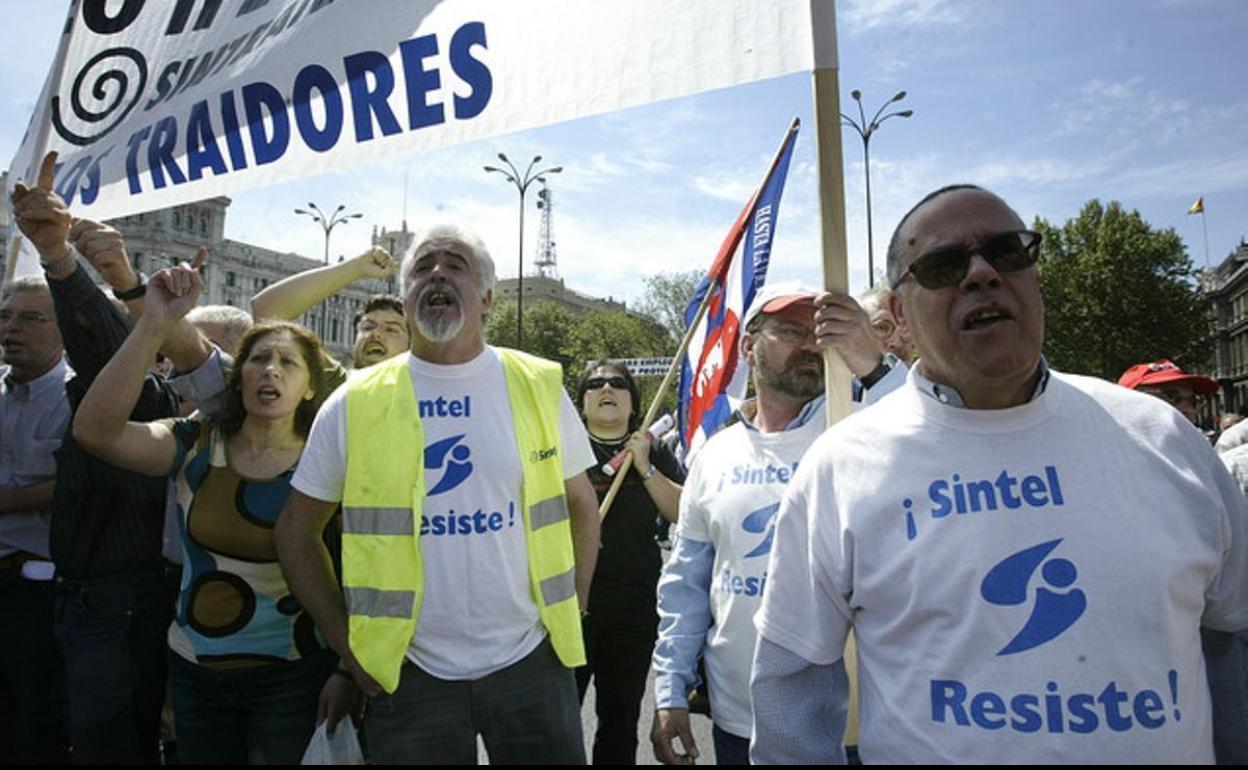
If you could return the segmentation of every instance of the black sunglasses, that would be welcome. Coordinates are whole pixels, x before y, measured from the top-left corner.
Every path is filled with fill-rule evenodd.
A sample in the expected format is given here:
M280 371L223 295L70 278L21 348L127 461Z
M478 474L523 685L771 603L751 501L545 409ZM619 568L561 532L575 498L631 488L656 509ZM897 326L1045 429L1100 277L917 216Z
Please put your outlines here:
M1035 264L1039 256L1041 237L1039 233L1027 229L991 236L974 249L960 246L942 247L917 257L891 288L895 290L912 274L918 284L925 289L933 290L956 286L966 278L973 255L980 254L998 273L1009 273L1018 271Z
M616 375L605 377L591 377L586 382L586 390L589 391L597 390L607 385L616 390L626 390L628 386L624 377Z

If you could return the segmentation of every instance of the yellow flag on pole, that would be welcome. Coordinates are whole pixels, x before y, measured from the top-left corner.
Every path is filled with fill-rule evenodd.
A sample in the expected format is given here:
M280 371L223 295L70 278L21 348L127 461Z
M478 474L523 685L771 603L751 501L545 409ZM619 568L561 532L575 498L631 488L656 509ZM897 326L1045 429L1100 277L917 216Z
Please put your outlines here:
M1201 196L1191 205L1188 211L1188 215L1199 214L1204 212L1203 196Z

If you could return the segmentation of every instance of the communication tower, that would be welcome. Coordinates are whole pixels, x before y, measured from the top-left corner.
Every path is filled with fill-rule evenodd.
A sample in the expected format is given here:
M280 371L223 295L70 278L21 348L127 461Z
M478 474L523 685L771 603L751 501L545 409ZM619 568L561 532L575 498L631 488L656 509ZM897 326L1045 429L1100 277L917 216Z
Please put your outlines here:
M534 263L537 268L539 276L554 279L558 279L556 252L556 245L553 235L553 192L546 184L545 179L538 179L543 184L537 195L537 207L541 213L536 256Z

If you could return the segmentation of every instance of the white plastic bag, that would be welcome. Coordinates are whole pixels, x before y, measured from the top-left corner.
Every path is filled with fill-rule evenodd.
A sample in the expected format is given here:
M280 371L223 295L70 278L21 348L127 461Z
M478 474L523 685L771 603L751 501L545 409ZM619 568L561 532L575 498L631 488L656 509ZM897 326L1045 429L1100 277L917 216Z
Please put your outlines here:
M338 724L332 737L327 732L327 721L323 722L317 727L301 760L301 765L363 765L364 761L356 731L349 717L344 717Z

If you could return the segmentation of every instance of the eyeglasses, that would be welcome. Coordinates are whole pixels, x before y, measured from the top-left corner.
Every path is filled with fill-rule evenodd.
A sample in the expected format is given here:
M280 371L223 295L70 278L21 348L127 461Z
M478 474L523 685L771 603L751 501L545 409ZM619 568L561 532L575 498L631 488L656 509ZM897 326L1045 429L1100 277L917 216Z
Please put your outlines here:
M980 254L998 273L1012 273L1033 265L1038 260L1041 235L1034 231L1021 230L1001 234L988 238L975 248L956 246L939 248L924 254L914 260L899 279L892 284L892 289L897 289L909 275L913 275L918 284L925 289L934 290L956 286L966 278L973 255Z
M1191 390L1169 387L1151 387L1144 391L1165 401L1175 408L1181 408L1185 406L1192 408L1198 407L1200 403L1200 397Z
M627 390L627 383L626 378L616 375L605 377L591 377L586 382L586 390L589 391L597 390L607 385L616 390Z
M14 313L8 310L0 310L0 324L9 324L15 321L24 325L32 325L46 323L52 320L43 314L36 311L25 311Z
M788 344L795 345L801 345L815 340L815 332L813 326L804 326L787 323L772 323L765 326L764 330L769 332L778 339Z

